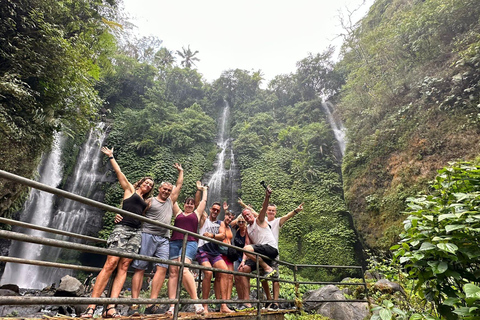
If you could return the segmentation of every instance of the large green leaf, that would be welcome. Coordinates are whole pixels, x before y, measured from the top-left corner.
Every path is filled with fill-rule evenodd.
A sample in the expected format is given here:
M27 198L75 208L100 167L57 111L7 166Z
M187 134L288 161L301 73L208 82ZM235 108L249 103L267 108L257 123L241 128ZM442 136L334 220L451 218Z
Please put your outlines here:
M464 285L463 289L465 293L467 298L475 298L480 299L480 287L470 283Z
M445 229L447 233L448 233L452 231L460 229L463 229L467 226L462 224L463 225L449 225L445 226Z
M448 252L454 254L455 254L458 249L458 248L455 244L451 243L440 243L436 245L438 246L437 247L443 251Z

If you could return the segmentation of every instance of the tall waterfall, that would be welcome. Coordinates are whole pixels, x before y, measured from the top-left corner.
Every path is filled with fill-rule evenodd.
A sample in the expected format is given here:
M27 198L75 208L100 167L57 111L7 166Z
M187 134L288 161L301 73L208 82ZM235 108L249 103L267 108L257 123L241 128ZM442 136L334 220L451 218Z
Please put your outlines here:
M48 226L53 216L54 196L55 195L35 189L32 189L20 215L20 220L42 226ZM39 182L56 188L60 183L62 179L62 165L60 160L62 146L65 139L60 133L56 133L51 150L49 154L43 155L42 160L39 166ZM32 280L36 277L38 267L30 265L22 264L7 263L4 272L1 283L13 283L22 288L40 288L41 284L34 284ZM38 260L41 258L42 245L18 241L12 241L8 255L25 259ZM42 231L19 228L14 228L15 231L35 236L46 237L46 233Z
M208 180L209 191L208 194L208 207L210 207L213 202L220 202L227 201L232 211L238 213L240 210L239 206L237 202L238 195L237 191L239 178L238 177L238 170L236 166L232 146L232 140L229 136L227 128L229 112L229 106L226 101L224 108L219 120L219 131L216 142L220 150L216 158L214 165L214 170L211 174Z
M324 110L327 116L327 118L332 129L339 146L342 157L344 156L346 145L346 130L342 122L338 119L336 119L332 113L333 111L333 105L329 102L328 101L322 103L322 107Z
M29 198L26 202L20 216L21 220L30 223L81 234L95 235L102 223L102 211L98 209L67 199L60 198L49 193L32 189ZM100 148L106 136L105 132L101 133L104 125L100 124L95 130L91 130L87 140L82 146L79 152L72 176L67 180L66 191L96 200L103 201L103 193L97 189L97 185L102 181L105 172L99 168L102 159ZM23 288L30 288L39 289L56 282L66 274L71 274L69 270L63 269L42 267L30 265L22 265L7 263L1 283L13 283ZM23 242L13 241L8 255L26 259L49 261L57 261L60 256L64 259L75 258L77 253L59 248L34 244ZM59 135L55 138L51 153L44 157L39 167L39 182L56 187L61 183L63 177L61 159L63 137ZM41 231L25 230L17 231L37 236L66 240L68 237L52 235Z

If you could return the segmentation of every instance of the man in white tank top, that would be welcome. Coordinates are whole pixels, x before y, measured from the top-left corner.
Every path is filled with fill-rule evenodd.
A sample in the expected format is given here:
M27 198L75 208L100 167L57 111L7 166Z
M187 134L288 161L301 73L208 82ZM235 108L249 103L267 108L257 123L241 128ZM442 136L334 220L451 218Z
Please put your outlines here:
M262 258L258 257L259 265L263 270L265 277L270 278L276 274L276 270L272 267L273 261L278 255L278 243L271 229L266 220L266 213L271 193L269 186L266 190L265 197L261 211L256 219L250 208L246 208L241 212L247 224L247 229L248 237L246 237L246 244L244 248L246 250L264 255L272 259L265 262ZM242 261L238 269L240 272L249 273L256 270L256 255L244 253ZM250 284L247 277L240 277L242 278L239 284L243 289L241 291L245 293L245 297L238 297L242 300L249 300ZM249 308L250 304L244 304Z

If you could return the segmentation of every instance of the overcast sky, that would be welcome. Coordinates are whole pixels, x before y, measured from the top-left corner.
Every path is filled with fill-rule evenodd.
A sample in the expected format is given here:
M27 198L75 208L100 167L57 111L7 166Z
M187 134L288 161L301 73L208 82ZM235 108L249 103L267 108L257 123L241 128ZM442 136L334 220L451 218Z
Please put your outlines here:
M347 8L351 11L360 7L364 0L275 0L202 0L124 0L125 10L131 17L131 21L137 26L137 33L147 36L154 35L163 41L163 46L170 50L176 51L189 45L193 51L198 50L197 56L201 61L196 63L197 69L209 82L217 79L223 71L230 69L261 70L267 81L280 74L287 74L296 71L296 62L306 57L310 52L314 54L322 52L331 44L338 47L342 40L334 38L341 32L339 15L347 16ZM374 0L365 0L365 4L356 12L355 19L363 17Z

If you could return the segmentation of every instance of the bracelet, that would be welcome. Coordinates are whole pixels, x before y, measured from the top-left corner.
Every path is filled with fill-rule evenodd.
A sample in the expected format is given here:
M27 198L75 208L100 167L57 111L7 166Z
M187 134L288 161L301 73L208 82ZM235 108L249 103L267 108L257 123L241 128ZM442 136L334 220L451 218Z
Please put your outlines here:
M114 159L114 157L112 156L110 156L109 159Z
M298 213L298 212L296 208L295 210L293 210L297 215Z

